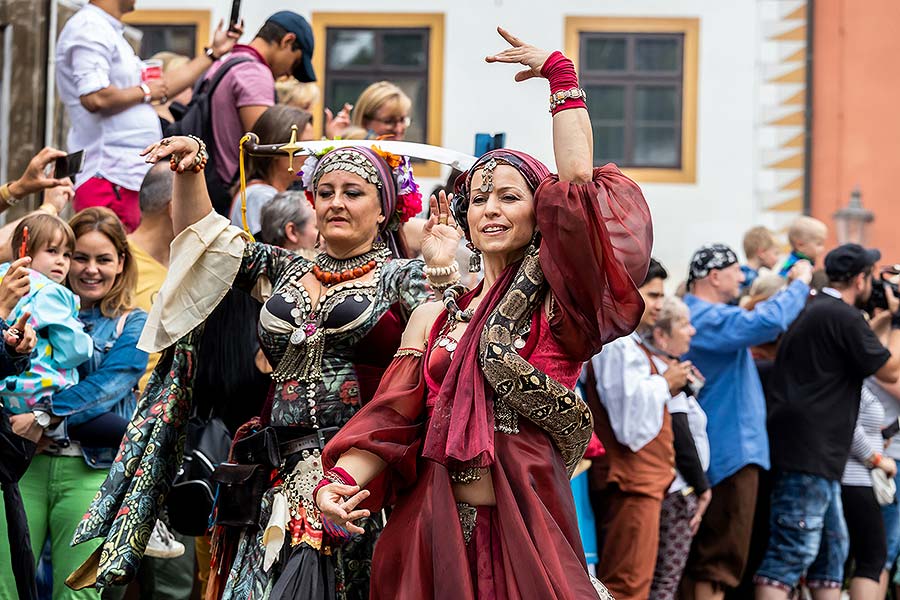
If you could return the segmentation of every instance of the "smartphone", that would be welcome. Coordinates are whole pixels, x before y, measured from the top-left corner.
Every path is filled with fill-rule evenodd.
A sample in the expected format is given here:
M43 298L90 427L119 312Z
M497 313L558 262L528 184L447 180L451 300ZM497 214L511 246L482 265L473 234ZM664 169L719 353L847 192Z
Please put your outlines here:
M229 23L229 31L236 31L236 25L238 25L240 21L241 0L233 0L232 3L231 13Z
M56 159L54 171L54 178L61 179L68 177L72 177L81 171L83 163L84 153L83 149L78 151Z
M900 416L899 418L888 426L882 429L882 436L884 440L890 439L900 432Z
M479 157L491 150L505 147L505 133L490 134L486 133L476 133L475 138L475 156Z

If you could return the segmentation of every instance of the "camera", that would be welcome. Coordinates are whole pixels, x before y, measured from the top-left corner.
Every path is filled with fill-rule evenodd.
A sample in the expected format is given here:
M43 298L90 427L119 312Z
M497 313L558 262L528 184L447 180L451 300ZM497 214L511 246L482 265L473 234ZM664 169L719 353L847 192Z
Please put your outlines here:
M900 275L900 265L892 265L882 269L878 276L873 275L872 280L872 291L865 308L866 313L873 314L875 309L888 309L888 302L885 289L889 287L895 296L900 298L900 286L896 283L892 282L888 278Z

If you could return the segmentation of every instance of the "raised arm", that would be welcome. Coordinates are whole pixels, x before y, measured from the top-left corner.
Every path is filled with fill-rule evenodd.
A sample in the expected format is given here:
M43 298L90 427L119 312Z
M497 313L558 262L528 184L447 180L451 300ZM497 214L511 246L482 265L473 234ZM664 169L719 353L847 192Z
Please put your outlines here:
M555 159L560 182L585 183L592 181L593 161L593 140L591 124L583 99L575 98L564 102L553 109L553 143ZM519 63L529 68L516 73L515 80L521 82L536 77L546 78L550 85L551 94L564 94L579 89L576 71L571 60L558 51L552 53L527 44L501 27L497 31L512 47L486 58L487 62Z
M168 137L144 150L141 155L146 157L146 162L154 164L162 160L170 160L171 155L176 157L177 173L173 180L172 217L174 231L176 236L189 226L197 222L214 210L213 209L202 170L194 171L195 166L200 164L201 156L207 152L195 139L183 136Z

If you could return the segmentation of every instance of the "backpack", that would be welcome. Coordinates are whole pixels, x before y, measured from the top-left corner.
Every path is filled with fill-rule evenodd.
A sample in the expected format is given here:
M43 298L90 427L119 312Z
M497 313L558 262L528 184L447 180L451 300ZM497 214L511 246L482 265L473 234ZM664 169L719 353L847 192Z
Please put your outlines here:
M225 75L234 67L239 64L252 61L250 56L236 56L226 61L212 77L202 79L195 85L190 103L181 112L179 119L165 127L165 136L194 135L202 139L209 147L209 158L204 172L207 186L214 209L222 215L228 216L232 204L230 190L235 181L222 181L217 172L214 135L212 125L211 103L212 95Z
M209 526L209 518L215 503L215 484L212 480L213 472L219 464L227 460L232 440L229 430L220 418L214 417L205 420L194 416L189 420L183 461L166 500L169 520L173 529L182 535L195 536L205 535Z

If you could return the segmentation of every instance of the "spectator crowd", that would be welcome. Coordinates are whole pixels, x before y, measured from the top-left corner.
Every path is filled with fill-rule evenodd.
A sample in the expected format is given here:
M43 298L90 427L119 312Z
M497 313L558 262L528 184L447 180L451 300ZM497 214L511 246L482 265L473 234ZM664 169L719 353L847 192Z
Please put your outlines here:
M808 589L814 598L882 599L888 594L900 549L899 445L890 442L900 429L900 269L880 269L880 252L850 243L826 251L827 225L810 217L799 217L789 227L784 248L777 232L755 226L744 235L743 260L727 245L713 243L696 249L687 274L675 274L653 259L639 289L645 307L637 330L608 344L584 366L577 388L593 411L595 437L571 483L587 562L616 599L789 598ZM66 153L48 148L36 155L20 178L0 187L0 212L34 193L43 193L40 207L0 229L0 367L3 413L0 439L26 445L18 473L1 472L7 501L0 529L0 597L96 598L94 590L73 591L65 582L99 547L95 544L70 545L73 534L112 464L140 396L161 356L138 349L138 340L172 263L174 175L168 162L150 166L140 154L165 135L196 135L210 150L204 175L214 210L261 241L314 259L320 245L316 217L299 174L303 158L250 157L246 165L246 206L240 201L238 142L249 130L264 144L286 143L294 126L301 142L314 139L311 107L320 96L311 60L317 43L305 18L287 10L272 15L247 45L238 43L243 28L218 26L205 53L195 59L161 52L162 70L152 78L123 35L127 1L91 0L66 23L56 46L56 85L71 122L67 149L84 151L84 168L73 180L53 178L51 164ZM255 337L260 304L236 290L209 320L203 339L217 372L200 371L192 423L219 419L228 437L266 408L247 401L249 388L267 390L271 368ZM204 518L180 514L186 507L170 503L154 527L133 594L150 598L219 597L207 590L213 550ZM324 112L326 138L403 140L410 121L411 99L395 84L383 80L368 87L355 103ZM111 588L102 597L125 598L125 588Z

